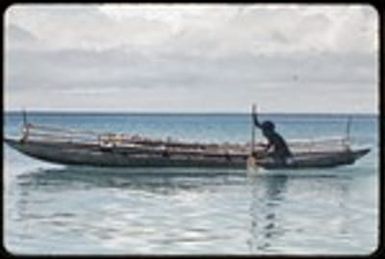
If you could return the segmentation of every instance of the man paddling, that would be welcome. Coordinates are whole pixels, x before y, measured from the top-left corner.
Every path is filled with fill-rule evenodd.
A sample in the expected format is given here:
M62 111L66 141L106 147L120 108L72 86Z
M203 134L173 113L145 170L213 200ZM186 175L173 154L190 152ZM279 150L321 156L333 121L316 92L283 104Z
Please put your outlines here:
M268 155L278 162L283 164L287 164L288 160L288 158L292 157L292 153L290 151L286 142L280 134L275 131L275 126L273 122L269 121L265 121L262 123L259 122L258 118L256 113L253 113L253 117L254 123L255 126L262 130L262 134L266 139L267 137L268 143L266 147L266 151L269 151L272 147L272 151L268 153Z

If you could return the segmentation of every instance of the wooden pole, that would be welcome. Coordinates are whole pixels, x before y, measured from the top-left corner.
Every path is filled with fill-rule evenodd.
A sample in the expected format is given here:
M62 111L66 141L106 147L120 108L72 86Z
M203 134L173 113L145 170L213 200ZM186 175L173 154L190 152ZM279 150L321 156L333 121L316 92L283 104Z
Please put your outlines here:
M255 130L254 119L254 115L256 112L256 105L254 104L252 105L251 122L251 143L250 154L247 160L247 171L250 172L254 172L257 170L256 161L254 156L255 150Z
M350 147L350 134L351 122L352 118L353 117L349 116L347 122L346 129L345 142L345 146L348 150Z
M26 142L29 134L29 126L27 120L27 114L25 109L23 109L22 114L23 119L22 136L21 140L22 142Z
M23 122L23 126L26 127L27 123L27 114L25 109L24 108L22 112Z
M255 132L254 117L253 117L256 111L256 106L254 103L252 106L252 119L251 117L252 121L251 126L252 126L251 137L251 153L253 156L255 149Z
M346 137L349 141L350 137L350 130L352 117L350 116L349 116L347 121L346 130Z

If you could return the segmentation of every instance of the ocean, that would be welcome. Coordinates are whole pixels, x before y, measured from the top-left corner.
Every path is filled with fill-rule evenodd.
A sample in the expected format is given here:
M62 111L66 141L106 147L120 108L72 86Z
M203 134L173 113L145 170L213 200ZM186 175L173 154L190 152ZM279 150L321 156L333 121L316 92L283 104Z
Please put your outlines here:
M328 169L316 169L263 171L251 174L244 170L142 168L130 169L107 169L87 167L69 167L48 163L27 157L3 144L3 206L4 246L9 253L20 255L99 254L119 255L146 254L169 254L284 255L366 255L374 252L379 244L379 118L375 115L287 114L262 114L259 119L275 121L277 130L287 139L311 139L345 135L347 120L351 117L350 134L356 145L371 148L371 152L352 165ZM89 129L104 132L112 132L136 134L158 138L168 138L190 141L244 143L250 141L251 120L249 114L150 114L54 113L32 112L27 115L30 122L57 126L65 128ZM22 122L21 113L5 113L4 118L4 135L9 136L19 136ZM257 131L257 140L263 140L262 135Z

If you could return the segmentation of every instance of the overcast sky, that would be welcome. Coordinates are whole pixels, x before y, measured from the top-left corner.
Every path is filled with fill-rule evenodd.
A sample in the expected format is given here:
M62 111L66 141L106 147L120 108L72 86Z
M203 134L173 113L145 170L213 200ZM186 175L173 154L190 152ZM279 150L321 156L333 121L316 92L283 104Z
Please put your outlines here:
M4 94L6 110L17 110L24 107L30 110L56 110L176 112L248 112L252 103L257 103L261 112L378 113L378 16L374 8L367 5L270 5L262 4L250 5L201 5L185 4L141 5L137 4L113 5L109 4L87 5L31 5L13 5L5 12L5 69Z

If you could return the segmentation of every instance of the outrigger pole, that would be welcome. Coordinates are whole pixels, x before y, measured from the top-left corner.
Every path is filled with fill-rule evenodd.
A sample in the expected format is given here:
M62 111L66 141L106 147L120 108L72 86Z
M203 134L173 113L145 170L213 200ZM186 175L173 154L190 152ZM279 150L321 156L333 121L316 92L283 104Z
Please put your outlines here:
M24 108L22 112L23 122L23 126L22 130L23 132L21 141L24 142L27 140L29 133L29 126L27 120L27 113L25 109Z
M350 130L351 126L352 116L349 116L347 121L346 128L345 143L347 149L351 148L350 147L350 145L349 147L351 139L350 134Z
M346 130L346 137L349 141L350 137L350 130L351 126L352 116L349 116L347 121Z
M24 108L22 112L23 122L23 126L26 127L27 123L27 114L25 109Z

